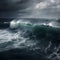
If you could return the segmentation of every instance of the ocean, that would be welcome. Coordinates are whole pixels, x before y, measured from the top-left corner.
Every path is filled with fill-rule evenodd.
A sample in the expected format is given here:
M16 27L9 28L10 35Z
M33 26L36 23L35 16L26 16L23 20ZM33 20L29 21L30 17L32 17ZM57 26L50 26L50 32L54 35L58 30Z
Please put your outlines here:
M0 21L0 60L60 60L60 24L59 20L53 19L48 19L40 18L42 19L32 18L21 18L17 19L13 19L7 20L5 18L3 22L1 18Z

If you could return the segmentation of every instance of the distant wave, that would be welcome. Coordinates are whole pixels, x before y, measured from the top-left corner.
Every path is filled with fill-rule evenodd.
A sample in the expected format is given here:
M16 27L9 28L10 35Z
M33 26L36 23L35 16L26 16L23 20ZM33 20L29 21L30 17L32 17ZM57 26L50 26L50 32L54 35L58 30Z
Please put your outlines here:
M3 20L5 19L0 19L0 28L17 28L18 26L18 28L22 26L26 26L25 27L28 25L43 25L47 26L47 25L52 27L59 28L60 28L60 22L59 24L58 20L56 20L50 19L52 20L47 19L43 20L45 19L30 19L26 18L24 19L20 18L22 19L12 19L8 20L8 19Z
M58 20L54 20L50 19L52 20L47 19L49 20L45 19L46 20L42 19L34 19L36 20L32 19L18 19L16 20L17 19L13 20L10 22L10 28L18 28L22 26L28 27L26 26L31 25L32 26L39 25L50 26L56 28L60 28L60 22L59 24Z

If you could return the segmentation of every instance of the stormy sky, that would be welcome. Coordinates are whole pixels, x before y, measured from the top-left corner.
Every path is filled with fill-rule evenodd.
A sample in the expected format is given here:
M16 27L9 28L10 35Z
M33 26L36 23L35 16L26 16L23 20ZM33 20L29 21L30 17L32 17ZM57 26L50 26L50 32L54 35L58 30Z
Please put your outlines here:
M14 17L23 18L59 18L60 16L60 0L0 0L0 18L10 18L8 17L13 18L11 17L16 18Z

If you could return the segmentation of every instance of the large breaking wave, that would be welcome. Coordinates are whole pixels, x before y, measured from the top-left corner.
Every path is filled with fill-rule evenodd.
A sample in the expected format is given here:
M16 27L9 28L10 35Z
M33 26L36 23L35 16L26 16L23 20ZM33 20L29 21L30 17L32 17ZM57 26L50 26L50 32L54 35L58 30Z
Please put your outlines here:
M33 20L23 20L19 19L21 20L14 20L9 23L9 27L6 29L0 29L0 52L3 51L7 51L5 50L9 51L8 50L19 48L17 49L23 49L24 50L25 48L26 52L27 53L23 52L22 53L22 54L26 53L24 54L28 55L32 56L30 55L36 56L34 55L41 56L42 56L43 59L43 56L45 60L46 59L57 60L55 59L59 60L60 58L59 59L60 55L60 26L59 28L58 24L54 24L55 23L57 22L54 21L53 20L54 23L53 24L50 22L52 22L52 21L45 22L46 21L37 21L33 22Z

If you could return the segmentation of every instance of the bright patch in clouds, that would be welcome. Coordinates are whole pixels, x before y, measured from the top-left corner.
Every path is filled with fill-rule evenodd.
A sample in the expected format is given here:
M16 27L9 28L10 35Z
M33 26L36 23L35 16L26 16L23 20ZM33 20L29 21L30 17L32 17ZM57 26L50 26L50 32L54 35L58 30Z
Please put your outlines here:
M47 0L43 1L39 3L38 2L35 6L36 9L43 9L51 7L51 8L54 7L56 8L58 6L59 9L60 7L57 5L60 5L58 1L54 0Z
M57 2L54 0L53 0L49 0L53 3Z
M60 0L30 0L31 2L31 6L26 9L26 12L31 13L25 16L24 14L24 17L33 18L60 18ZM51 25L51 24L50 23L50 25Z
M42 9L46 8L49 4L46 2L41 2L37 4L36 7L38 9Z

